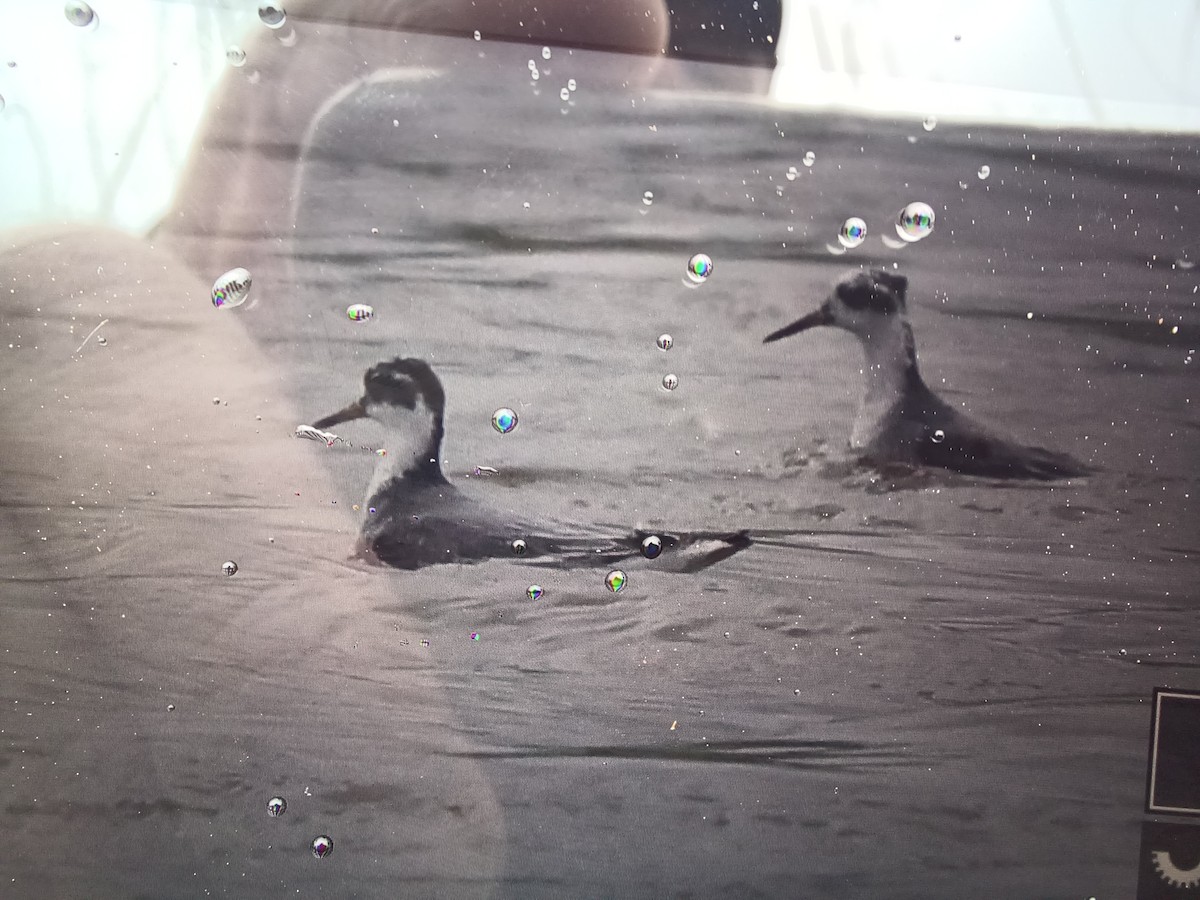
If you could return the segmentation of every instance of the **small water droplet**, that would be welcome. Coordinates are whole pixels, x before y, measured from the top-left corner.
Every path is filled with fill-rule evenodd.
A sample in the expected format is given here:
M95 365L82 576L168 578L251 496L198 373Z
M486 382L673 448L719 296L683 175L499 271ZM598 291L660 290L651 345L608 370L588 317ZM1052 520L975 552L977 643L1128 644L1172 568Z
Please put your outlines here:
M541 53L543 60L550 60L552 56L551 49L547 46L543 46Z
M373 308L369 305L360 303L356 303L349 306L346 311L348 317L351 321L360 322L364 322L373 318L374 314Z
M668 391L672 391L676 389L678 385L678 379L676 375L669 373L662 378L662 387Z
M107 346L107 338L102 335L97 338L97 343L102 346Z
M491 421L495 430L501 434L507 434L513 431L516 427L518 423L518 417L514 410L507 408L501 408L494 411Z
M930 132L934 130L937 126L937 117L930 115L925 118L922 124L925 131Z
M226 52L226 58L229 64L234 67L242 67L246 61L246 52L236 45L231 45Z
M280 796L270 797L267 803L267 811L269 816L273 818L277 818L281 816L286 812L287 804L286 799Z
M577 90L577 83L574 78L570 78L567 82L567 87L569 91L574 92Z
M312 840L310 847L313 856L319 859L327 858L333 851L333 843L332 838L326 835L319 835Z
M544 592L542 586L535 584L531 584L527 590L527 595L529 599L535 601L541 598Z
M931 439L934 443L940 443L944 442L946 435L942 429L935 429L932 434Z
M667 333L663 333L657 338L656 343L659 349L663 351L667 351L671 349L673 345L673 339L671 335Z
M215 308L234 308L243 304L248 297L252 284L252 277L248 270L240 267L230 270L219 277L213 284L211 298Z
M959 185L960 189L965 190L968 188L968 183L965 181L959 181Z
M643 540L641 546L641 551L644 557L648 559L655 559L662 553L662 539L655 535L650 535Z
M570 99L570 92L568 88L564 86L560 91L560 99L565 102Z
M811 167L814 165L816 157L814 151L807 151L802 160L804 167Z
M279 29L286 23L286 12L282 7L272 3L261 3L258 8L258 15L263 24L272 29Z
M850 217L843 224L838 235L838 240L841 245L849 249L861 245L866 238L867 228L865 221L858 217Z
M711 259L707 254L701 253L697 253L691 257L688 263L686 273L689 280L696 284L704 283L712 273L714 267Z
M524 555L527 551L527 542L523 539L515 539L511 544L511 548L514 555Z
M916 242L928 236L934 229L935 214L933 209L927 204L919 201L908 204L898 215L896 225L897 235L906 242Z
M1119 650L1119 655L1121 656L1125 656L1127 655L1127 651L1124 647Z
M167 706L167 710L168 712L172 712L176 709L174 704L168 704Z
M795 181L799 175L797 168L793 165L788 167L785 176L788 181Z
M213 397L212 400L213 405L220 405L221 401L219 397Z
M977 177L981 180L985 180L989 177L990 173L990 166L986 165L981 165L977 172Z
M95 27L98 21L96 14L89 4L80 0L73 0L65 5L64 12L68 22L74 26L81 28Z
M223 563L222 566L222 573L228 577L237 573L238 569L237 563L231 560Z

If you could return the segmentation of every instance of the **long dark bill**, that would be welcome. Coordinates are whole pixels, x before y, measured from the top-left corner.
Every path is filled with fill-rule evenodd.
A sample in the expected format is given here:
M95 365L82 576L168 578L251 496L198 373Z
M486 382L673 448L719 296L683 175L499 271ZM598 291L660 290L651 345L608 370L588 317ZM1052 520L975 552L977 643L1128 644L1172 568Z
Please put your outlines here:
M341 410L312 423L313 427L323 430L340 423L366 417L367 413L362 400L356 400Z
M763 339L763 343L770 343L818 326L832 324L832 315L828 307L823 306L788 325L770 334Z

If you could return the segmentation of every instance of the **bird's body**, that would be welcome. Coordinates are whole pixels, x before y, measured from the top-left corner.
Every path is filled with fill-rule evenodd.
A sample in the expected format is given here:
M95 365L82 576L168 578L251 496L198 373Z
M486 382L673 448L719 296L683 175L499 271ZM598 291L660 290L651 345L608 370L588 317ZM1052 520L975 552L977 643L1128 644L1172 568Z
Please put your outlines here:
M408 570L443 563L469 563L497 557L518 557L554 566L605 565L644 555L643 542L656 536L666 569L690 572L718 562L751 544L746 533L683 533L612 530L612 537L599 528L541 518L533 521L505 514L465 494L446 479L439 463L444 432L444 390L433 371L423 360L399 358L373 366L364 376L364 396L344 409L312 423L317 430L365 416L380 421L387 433L387 452L378 462L364 502L365 515L355 552L366 560Z
M950 406L926 386L919 372L912 329L908 321L905 301L907 278L882 270L853 273L842 279L820 309L765 337L767 343L822 325L844 328L859 338L865 354L865 389L849 442L864 461L874 465L932 466L985 477L1051 480L1086 474L1088 468L1064 453L1020 444L1004 437Z

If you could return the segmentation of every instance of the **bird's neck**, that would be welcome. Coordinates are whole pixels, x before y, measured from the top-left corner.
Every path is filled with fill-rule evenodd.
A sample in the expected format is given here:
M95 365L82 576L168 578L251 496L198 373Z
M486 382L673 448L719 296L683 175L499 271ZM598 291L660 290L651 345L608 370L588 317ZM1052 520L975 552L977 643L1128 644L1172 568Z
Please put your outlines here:
M862 340L865 362L863 373L865 381L864 392L851 440L852 445L858 448L865 447L884 426L886 420L906 399L914 396L925 387L918 369L914 337L908 322L900 322Z
M440 464L441 447L444 435L444 422L439 414L429 419L413 416L394 423L388 423L384 448L386 455L380 457L367 490L367 507L377 506L386 499L393 482L399 481L406 485L424 485L446 483Z

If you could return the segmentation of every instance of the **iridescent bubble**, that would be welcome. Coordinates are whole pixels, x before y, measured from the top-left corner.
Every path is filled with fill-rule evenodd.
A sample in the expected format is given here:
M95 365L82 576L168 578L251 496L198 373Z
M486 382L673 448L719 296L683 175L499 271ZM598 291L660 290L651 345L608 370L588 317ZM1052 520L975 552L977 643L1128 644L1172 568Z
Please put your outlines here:
M541 55L544 60L550 60L552 56L551 49L547 46L543 46L541 51Z
M524 555L527 551L527 542L523 539L515 539L511 544L511 548L514 555Z
M986 165L981 165L977 172L977 177L981 180L986 180L990 174L990 166Z
M814 165L816 157L814 151L807 151L803 157L802 162L805 167L811 167Z
M230 270L222 275L214 282L211 296L214 307L221 308L234 308L243 304L248 297L252 283L251 275L248 270L240 267Z
M713 269L713 263L711 259L707 254L701 253L697 253L690 258L687 268L687 276L693 283L698 284L704 283L712 273Z
M482 38L481 32L478 30L474 30L473 36L475 41L480 41Z
M934 229L935 214L931 206L923 202L918 202L909 203L898 215L896 226L897 235L906 242L916 242L928 236Z
M570 92L568 88L564 86L560 91L560 99L565 102L570 99Z
M923 127L925 131L930 132L936 128L937 124L937 117L930 115L923 120Z
M269 816L275 818L282 816L286 812L287 804L286 799L280 796L270 797L267 803L267 811Z
M238 569L237 563L231 560L223 563L222 566L222 573L228 577L237 573Z
M574 92L577 90L577 83L574 78L570 78L567 82L567 87L569 91Z
M932 434L931 439L933 443L940 443L944 442L946 435L942 429L935 429Z
M671 335L667 333L663 333L657 338L656 343L659 349L663 351L667 351L671 349L673 345L673 339Z
M87 3L80 0L73 0L65 5L64 12L68 22L74 26L82 28L94 27L99 22L93 9Z
M494 412L491 420L492 424L496 431L502 434L507 434L513 431L518 423L518 418L516 412L509 408L500 408Z
M246 61L246 52L236 45L231 45L226 52L226 58L229 64L234 67L242 67Z
M356 322L363 322L372 319L375 313L372 306L365 304L357 303L349 306L346 311L349 319Z
M655 559L661 554L662 548L662 539L655 535L650 535L643 540L641 546L641 551L644 557L648 559Z
M625 587L627 580L625 573L620 570L613 570L606 576L605 583L609 590L614 593L618 593Z
M788 181L795 181L799 175L798 169L794 166L789 166L785 174Z
M867 228L865 221L858 217L850 217L843 224L838 235L838 241L844 247L851 249L861 245L866 238Z
M672 391L676 389L679 383L676 374L670 373L663 377L662 382L663 388L668 391Z
M535 601L541 598L544 592L542 586L535 584L531 584L527 590L527 595L529 599Z
M319 859L327 858L333 851L333 843L332 838L326 835L319 835L311 841L310 848L313 856Z
M470 640L476 642L480 641L481 637L480 633L476 632L472 632L470 635Z
M258 10L258 15L263 24L272 29L277 29L282 27L286 21L286 12L282 7L272 3L260 3Z

